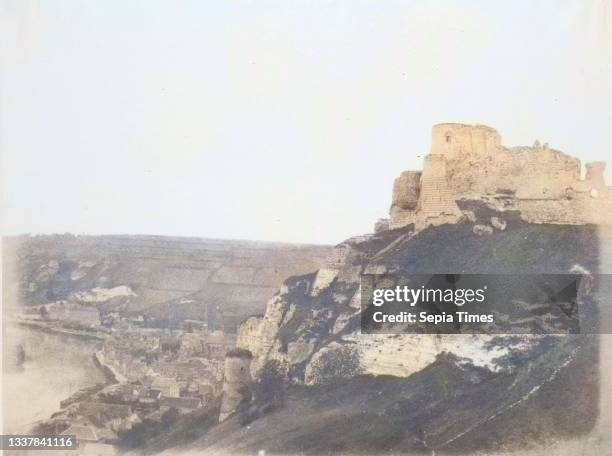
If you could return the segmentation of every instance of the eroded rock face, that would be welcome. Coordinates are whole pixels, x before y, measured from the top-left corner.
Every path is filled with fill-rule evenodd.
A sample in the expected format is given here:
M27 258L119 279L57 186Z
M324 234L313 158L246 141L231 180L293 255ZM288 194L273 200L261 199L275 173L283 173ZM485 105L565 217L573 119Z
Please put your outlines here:
M260 338L261 324L263 320L263 315L261 316L256 316L250 317L239 325L239 329L237 335L237 346L248 350L256 356L261 352Z
M410 335L360 334L360 273L391 272L420 273L427 271L454 270L465 272L517 272L525 273L539 271L568 273L581 263L588 271L595 267L595 260L586 253L597 249L587 227L529 225L519 220L506 220L483 206L474 205L469 208L477 221L491 222L493 217L495 226L464 223L434 228L410 236L410 229L384 232L343 242L343 265L335 263L335 279L323 282L314 274L289 279L279 294L269 301L267 312L262 319L247 320L239 329L239 345L255 353L254 374L269 360L279 361L284 366L291 381L310 385L329 381L325 375L342 377L348 373L407 377L430 365L442 354L450 354L465 363L494 372L508 368L507 359L529 351L540 342L537 337L519 336L513 341L506 340L502 343L490 336L458 335ZM336 373L329 367L334 359L341 366L353 366ZM549 252L555 252L554 262L548 258ZM351 363L345 362L349 352ZM319 281L316 293L311 292ZM486 227L482 233L479 226Z
M320 294L324 289L328 288L331 283L335 280L338 275L338 269L326 268L322 268L317 271L314 282L311 287L311 295L316 296Z
M314 340L307 341L299 340L300 341L290 342L287 345L287 360L289 364L298 364L308 359L313 353L316 341Z

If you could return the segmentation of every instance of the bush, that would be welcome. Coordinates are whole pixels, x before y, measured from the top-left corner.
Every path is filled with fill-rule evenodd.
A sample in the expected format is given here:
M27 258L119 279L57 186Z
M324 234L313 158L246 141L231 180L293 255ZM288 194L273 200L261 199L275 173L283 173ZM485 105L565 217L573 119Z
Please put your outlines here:
M286 379L285 370L279 361L275 360L269 360L260 371L257 379L254 385L254 397L256 402L261 404L270 402L277 403L283 402L285 397Z
M362 370L361 367L359 354L353 346L344 345L323 351L318 357L311 362L310 371L307 375L313 383L332 383L337 381L354 377L360 374Z

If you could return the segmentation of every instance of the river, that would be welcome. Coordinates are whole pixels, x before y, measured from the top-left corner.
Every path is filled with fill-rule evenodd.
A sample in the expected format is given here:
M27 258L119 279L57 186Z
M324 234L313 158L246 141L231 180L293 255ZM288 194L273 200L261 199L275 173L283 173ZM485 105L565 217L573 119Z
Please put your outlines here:
M2 402L4 429L3 434L25 432L38 421L46 419L60 408L59 402L81 388L106 381L103 373L93 363L92 354L100 343L61 335L50 334L35 330L13 326L5 327L3 338L3 347L14 347L19 343L25 348L26 357L21 369L5 369L2 380Z

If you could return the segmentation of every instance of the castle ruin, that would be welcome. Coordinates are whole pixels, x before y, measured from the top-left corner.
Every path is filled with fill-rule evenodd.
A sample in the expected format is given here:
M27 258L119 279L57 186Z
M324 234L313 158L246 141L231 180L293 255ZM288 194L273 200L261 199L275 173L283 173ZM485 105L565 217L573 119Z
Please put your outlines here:
M237 412L241 404L250 401L252 394L252 379L250 370L250 366L252 359L251 351L239 348L226 352L223 386L222 388L223 392L219 418L219 422L223 421L236 412Z
M394 182L388 229L393 229L414 224L415 230L419 231L431 225L435 226L447 223L455 223L465 217L470 218L469 212L462 208L461 201L479 200L498 211L517 211L526 222L535 223L612 225L612 188L606 185L604 177L605 162L586 163L586 176L581 179L581 165L580 160L536 142L532 147L506 147L502 145L500 133L488 126L446 123L433 126L431 152L425 157L423 171L404 171ZM385 225L379 222L379 230Z

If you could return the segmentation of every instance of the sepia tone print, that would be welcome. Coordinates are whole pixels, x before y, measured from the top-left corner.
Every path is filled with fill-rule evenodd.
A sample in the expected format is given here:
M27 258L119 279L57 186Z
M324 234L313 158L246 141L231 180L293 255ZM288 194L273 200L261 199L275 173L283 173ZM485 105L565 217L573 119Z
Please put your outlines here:
M612 87L612 6L608 0L553 2L416 1L412 2L190 2L96 2L7 0L0 7L2 60L0 102L0 189L2 321L2 451L7 454L120 455L400 455L461 456L612 455L612 177L610 166ZM368 325L373 309L392 316L423 310L416 297L444 291L451 297L427 300L429 314L415 325L386 318ZM399 296L405 284L413 286L412 302Z

